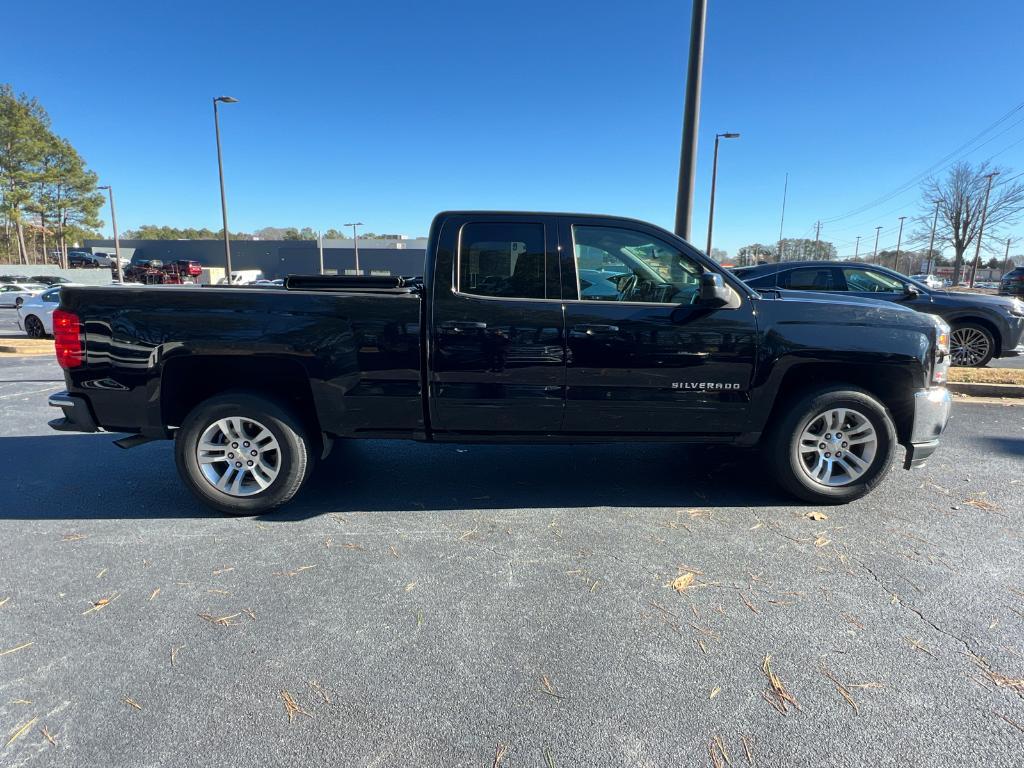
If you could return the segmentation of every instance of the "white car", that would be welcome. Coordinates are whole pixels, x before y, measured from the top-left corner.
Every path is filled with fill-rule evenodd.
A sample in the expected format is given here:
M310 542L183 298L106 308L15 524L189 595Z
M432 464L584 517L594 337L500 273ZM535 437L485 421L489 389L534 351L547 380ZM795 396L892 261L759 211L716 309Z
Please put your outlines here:
M27 283L5 283L0 285L0 306L13 307L20 307L23 302L28 299L33 297L46 290L47 286L39 284Z
M912 279L922 283L931 289L940 289L944 287L944 281L934 275L928 274L917 274L909 276Z
M31 298L26 299L17 309L19 329L23 330L30 338L43 338L53 333L52 316L53 312L59 305L60 290L62 286L54 286Z

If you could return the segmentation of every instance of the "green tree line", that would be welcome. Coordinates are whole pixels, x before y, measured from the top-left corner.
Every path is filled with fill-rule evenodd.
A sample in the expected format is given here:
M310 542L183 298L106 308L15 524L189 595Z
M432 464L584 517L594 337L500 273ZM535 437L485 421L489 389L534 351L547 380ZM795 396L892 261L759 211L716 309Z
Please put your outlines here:
M0 217L4 226L0 243L0 260L25 264L46 261L48 249L58 251L62 262L66 264L68 245L95 234L102 222L97 218L105 197L97 189L97 178L68 140L54 133L47 113L37 100L24 94L16 94L9 84L0 84Z

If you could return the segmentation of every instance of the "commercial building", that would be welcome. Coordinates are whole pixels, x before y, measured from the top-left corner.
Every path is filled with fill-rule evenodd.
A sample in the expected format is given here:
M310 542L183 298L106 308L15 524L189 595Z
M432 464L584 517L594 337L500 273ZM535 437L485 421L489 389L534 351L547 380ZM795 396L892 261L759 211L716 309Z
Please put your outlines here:
M358 240L358 272L356 264L356 250L352 240L324 240L323 265L326 273L347 274L416 276L422 274L427 238L410 239L399 236L389 236L381 239ZM260 270L267 279L281 278L291 274L317 274L320 269L320 253L317 241L275 240L231 240L232 270ZM180 260L194 260L206 267L225 267L223 240L120 240L121 253L135 262L154 260L169 262ZM84 248L94 253L114 253L114 240L84 240Z

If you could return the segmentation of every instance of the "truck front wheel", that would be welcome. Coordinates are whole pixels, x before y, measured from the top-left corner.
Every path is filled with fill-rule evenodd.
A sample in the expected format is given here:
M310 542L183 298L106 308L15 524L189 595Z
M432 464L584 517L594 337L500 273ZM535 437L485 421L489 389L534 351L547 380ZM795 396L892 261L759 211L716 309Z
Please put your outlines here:
M864 391L847 387L831 387L808 394L792 403L770 436L767 447L780 484L791 493L807 501L824 504L838 504L852 501L865 495L882 481L890 469L896 445L896 436L893 421L885 406Z
M183 481L202 502L226 514L239 515L255 515L270 511L289 501L300 489L311 469L311 445L299 420L275 402L253 394L239 392L222 394L204 401L187 416L175 438L175 462Z

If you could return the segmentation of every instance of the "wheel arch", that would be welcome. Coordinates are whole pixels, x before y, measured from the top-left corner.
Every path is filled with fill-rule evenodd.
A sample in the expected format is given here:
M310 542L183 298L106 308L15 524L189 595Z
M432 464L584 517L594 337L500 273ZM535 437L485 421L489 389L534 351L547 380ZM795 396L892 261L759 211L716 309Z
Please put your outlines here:
M766 428L776 423L785 409L798 399L815 390L838 386L846 386L864 391L882 403L892 417L899 444L905 444L909 441L913 425L914 405L913 394L920 386L913 371L903 366L869 365L852 366L846 363L830 362L795 363L786 370L779 384L774 401L765 421Z
M178 427L197 405L215 396L231 391L241 391L271 399L294 414L308 431L310 437L322 448L323 438L315 406L308 373L299 361L287 357L271 356L258 356L190 355L167 360L162 366L159 388L160 419L164 427Z

